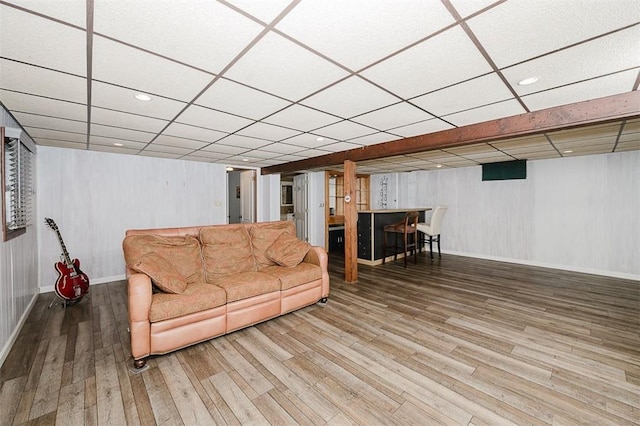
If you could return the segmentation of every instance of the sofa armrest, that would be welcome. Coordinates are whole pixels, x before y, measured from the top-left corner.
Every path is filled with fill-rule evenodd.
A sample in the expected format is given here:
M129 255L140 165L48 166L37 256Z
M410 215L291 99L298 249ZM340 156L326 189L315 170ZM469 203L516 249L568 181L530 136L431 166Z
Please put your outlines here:
M138 273L128 276L128 296L129 318L129 325L131 337L131 350L134 359L140 359L150 355L150 324L149 315L152 298L152 287L150 277L144 274Z
M326 251L322 247L316 246L312 246L307 254L303 260L303 262L310 263L321 267L322 273L322 297L325 298L329 296L329 286L328 263L328 256Z

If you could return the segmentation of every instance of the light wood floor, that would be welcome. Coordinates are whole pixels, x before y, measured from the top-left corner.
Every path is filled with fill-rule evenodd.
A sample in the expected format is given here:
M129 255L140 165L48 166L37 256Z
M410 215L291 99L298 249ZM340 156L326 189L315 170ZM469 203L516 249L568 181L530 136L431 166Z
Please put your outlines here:
M403 268L401 262L359 268L360 280L357 286L343 283L341 257L331 257L332 294L325 308L318 305L149 361L149 369L140 374L132 374L126 320L125 281L91 286L91 299L66 309L46 309L52 294L41 295L0 372L0 425L21 424L117 425L300 424L501 425L505 424L604 425L640 424L640 283L447 255L432 262L423 252L418 264Z

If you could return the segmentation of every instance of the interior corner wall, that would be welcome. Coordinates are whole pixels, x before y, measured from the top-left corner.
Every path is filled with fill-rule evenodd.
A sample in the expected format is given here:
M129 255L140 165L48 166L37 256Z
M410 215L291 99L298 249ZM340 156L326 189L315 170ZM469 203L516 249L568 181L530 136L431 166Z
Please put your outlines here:
M640 279L640 156L639 151L532 161L527 162L527 180L481 181L481 166L443 170L418 172L415 199L418 206L448 205L449 209L444 218L442 234L442 250L446 252L626 278Z
M2 365L38 294L37 276L38 272L38 256L37 244L38 238L36 222L36 203L35 198L32 202L32 213L25 233L6 242L0 240L0 366ZM0 126L20 128L19 124L6 111L0 103ZM36 172L37 165L32 168L34 175L33 188L37 191ZM35 157L35 165L39 160L38 156L41 150L37 150Z
M38 151L38 189L37 196L39 217L37 223L41 235L39 248L40 258L39 284L42 292L52 290L57 275L52 266L60 259L61 248L55 233L44 226L44 217L52 217L58 226L71 257L80 259L82 269L89 277L92 284L124 278L125 270L122 249L122 243L126 229L191 226L226 223L226 172L225 165L90 151L48 147L40 147Z
M277 221L281 220L280 209L280 186L281 178L280 174L262 175L258 171L257 180L257 192L258 196L257 209L257 222L273 221Z

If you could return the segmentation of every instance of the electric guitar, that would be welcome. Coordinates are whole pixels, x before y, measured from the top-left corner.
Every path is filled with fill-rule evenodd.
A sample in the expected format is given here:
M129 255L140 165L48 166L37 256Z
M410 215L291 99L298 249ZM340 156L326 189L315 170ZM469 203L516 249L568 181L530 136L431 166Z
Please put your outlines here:
M63 251L62 255L63 261L57 262L54 266L59 275L56 281L54 288L56 295L65 301L65 305L73 305L79 302L88 291L89 287L89 279L87 275L80 270L80 263L78 258L71 260L59 230L53 219L45 218L45 222L50 228L56 232L58 239Z

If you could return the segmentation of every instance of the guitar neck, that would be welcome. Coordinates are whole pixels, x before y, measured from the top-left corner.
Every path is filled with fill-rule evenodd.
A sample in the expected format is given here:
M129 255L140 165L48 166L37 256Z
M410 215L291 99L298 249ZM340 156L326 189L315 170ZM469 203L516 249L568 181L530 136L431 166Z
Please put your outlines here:
M71 260L68 252L61 235L59 231L59 230L56 229L57 237L58 235L59 242L62 248L63 252L64 259L66 264L72 268L73 264Z

